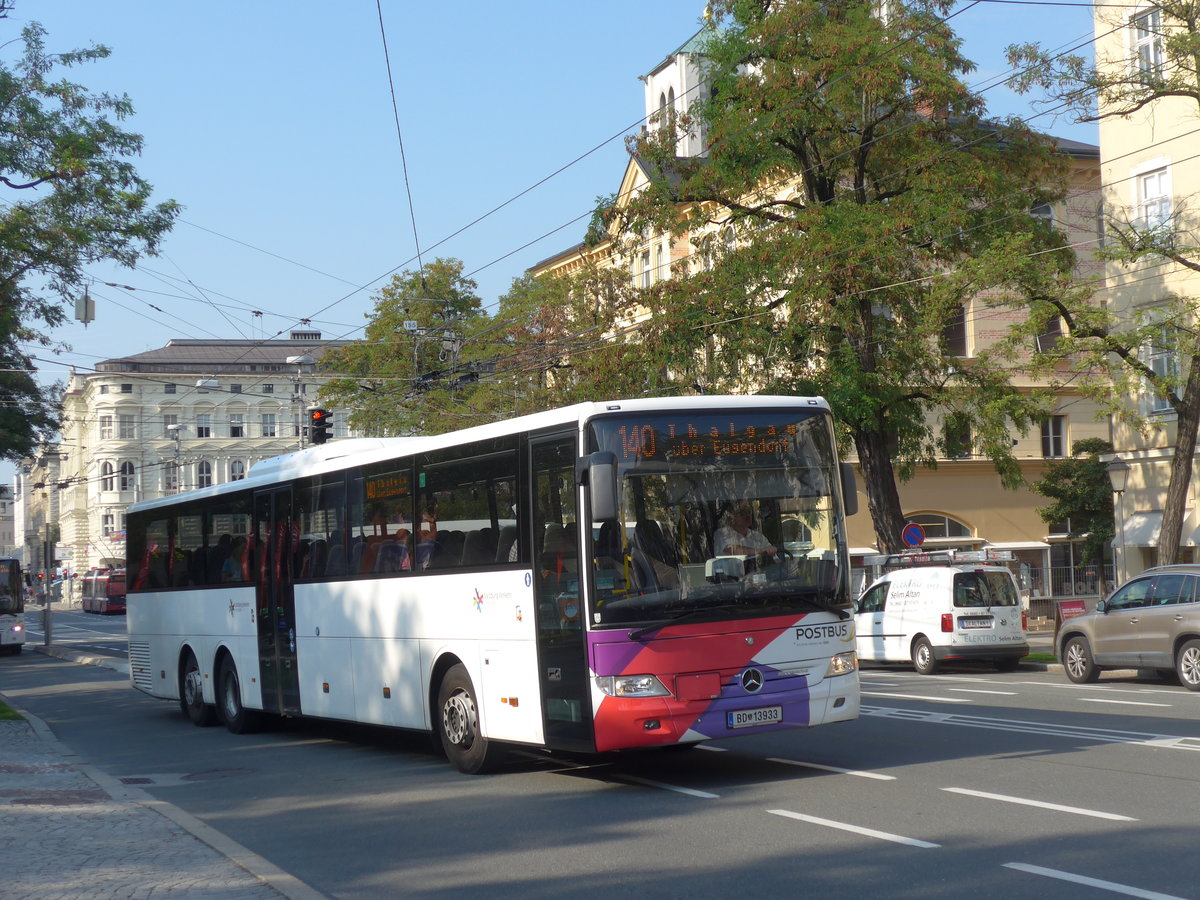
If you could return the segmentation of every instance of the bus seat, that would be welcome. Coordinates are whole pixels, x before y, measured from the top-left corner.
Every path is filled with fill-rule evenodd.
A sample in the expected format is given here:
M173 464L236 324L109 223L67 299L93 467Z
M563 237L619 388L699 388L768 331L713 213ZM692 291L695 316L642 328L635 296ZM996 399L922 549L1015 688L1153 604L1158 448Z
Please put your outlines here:
M478 566L490 564L495 561L496 547L496 533L490 526L481 529L469 532L465 535L462 553L462 565L467 566Z
M317 539L312 542L309 553L305 560L302 570L302 577L318 577L324 574L326 558L328 553L328 543L323 539Z
M496 554L494 558L495 562L500 563L508 562L511 550L517 539L517 529L515 525L504 525L499 530L497 543Z
M623 555L623 550L618 523L614 521L606 521L601 524L595 548L597 557L605 557L613 559L620 559Z
M402 571L402 562L407 552L407 548L400 542L392 540L379 543L375 558L373 571L377 573L390 573Z
M325 571L324 575L333 577L345 575L346 570L346 560L344 547L339 543L335 543L330 546L326 561Z

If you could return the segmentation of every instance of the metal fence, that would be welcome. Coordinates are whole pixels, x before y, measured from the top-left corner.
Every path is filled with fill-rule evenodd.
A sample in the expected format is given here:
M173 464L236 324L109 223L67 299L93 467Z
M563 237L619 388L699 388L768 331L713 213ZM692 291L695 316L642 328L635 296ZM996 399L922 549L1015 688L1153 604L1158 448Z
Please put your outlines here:
M1034 567L1029 570L1030 588L1030 617L1054 618L1055 604L1057 600L1078 599L1096 601L1106 596L1116 586L1113 566L1087 565L1089 566Z

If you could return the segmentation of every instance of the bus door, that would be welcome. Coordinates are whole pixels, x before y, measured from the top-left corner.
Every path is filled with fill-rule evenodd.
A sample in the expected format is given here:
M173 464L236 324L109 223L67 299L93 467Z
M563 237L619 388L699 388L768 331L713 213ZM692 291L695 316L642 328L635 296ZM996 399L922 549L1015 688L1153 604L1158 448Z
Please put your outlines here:
M263 708L269 713L297 715L301 712L296 657L295 608L293 562L298 546L298 533L293 517L292 491L288 488L257 492L254 498L254 552L259 660Z
M586 575L579 547L579 514L574 473L577 441L573 435L530 441L533 476L532 562L536 608L539 677L543 701L544 731L546 746L562 749L594 750L581 581Z

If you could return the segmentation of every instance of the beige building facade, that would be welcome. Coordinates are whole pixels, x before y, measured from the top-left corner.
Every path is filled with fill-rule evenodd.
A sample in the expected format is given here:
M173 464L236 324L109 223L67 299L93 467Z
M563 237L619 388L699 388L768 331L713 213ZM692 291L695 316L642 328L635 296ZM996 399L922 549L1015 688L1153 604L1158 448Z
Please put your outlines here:
M1196 134L1200 124L1200 106L1191 98L1169 97L1152 101L1137 112L1100 120L1100 138L1106 219L1124 231L1160 231L1173 234L1178 249L1187 250L1200 261L1196 199L1200 191L1200 159ZM1118 498L1118 533L1114 543L1120 571L1129 577L1155 564L1176 433L1176 413L1147 388L1128 398L1128 403L1146 417L1149 426L1143 431L1122 422L1113 427L1117 457L1128 466L1125 490ZM1171 71L1164 40L1179 28L1153 4L1114 7L1096 6L1096 69L1109 74L1154 75ZM1126 324L1162 321L1170 297L1200 300L1200 274L1158 255L1132 263L1109 262L1106 273L1107 299L1117 316ZM1194 467L1185 505L1179 561L1195 561L1200 540L1200 506L1197 502L1198 485ZM1180 375L1185 363L1166 341L1161 347L1147 346L1142 357L1155 372ZM1110 104L1101 113L1113 111Z

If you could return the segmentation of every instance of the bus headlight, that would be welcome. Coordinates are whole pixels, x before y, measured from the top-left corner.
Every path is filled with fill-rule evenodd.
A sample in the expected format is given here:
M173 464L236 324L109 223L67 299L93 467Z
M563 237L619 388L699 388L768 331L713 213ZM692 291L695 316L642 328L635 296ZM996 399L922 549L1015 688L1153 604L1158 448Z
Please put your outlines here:
M597 676L595 679L597 687L607 696L620 697L643 698L670 696L670 693L658 678L652 675L624 675L622 676Z
M853 651L848 651L831 656L826 675L826 677L839 676L853 673L857 668L857 654Z

